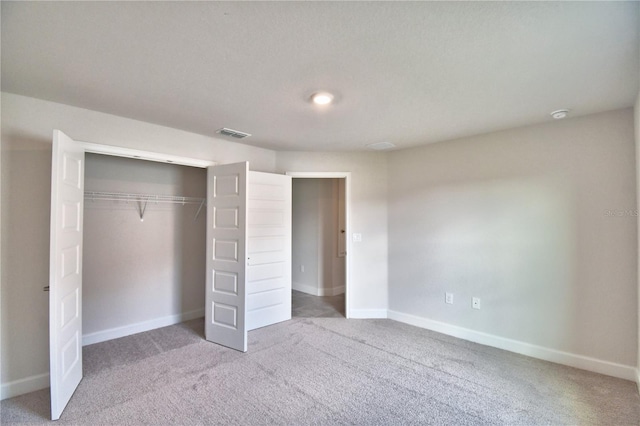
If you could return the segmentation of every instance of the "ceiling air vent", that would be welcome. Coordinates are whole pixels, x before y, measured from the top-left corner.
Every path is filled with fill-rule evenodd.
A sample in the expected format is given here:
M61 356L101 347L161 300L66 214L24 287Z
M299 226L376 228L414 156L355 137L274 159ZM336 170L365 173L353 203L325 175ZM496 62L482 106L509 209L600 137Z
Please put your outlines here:
M232 137L238 139L242 139L251 136L251 134L227 128L222 128L218 130L217 129L216 133L226 136Z
M384 150L391 149L396 147L396 145L390 142L377 142L379 143L374 143L366 145L367 148L374 150Z

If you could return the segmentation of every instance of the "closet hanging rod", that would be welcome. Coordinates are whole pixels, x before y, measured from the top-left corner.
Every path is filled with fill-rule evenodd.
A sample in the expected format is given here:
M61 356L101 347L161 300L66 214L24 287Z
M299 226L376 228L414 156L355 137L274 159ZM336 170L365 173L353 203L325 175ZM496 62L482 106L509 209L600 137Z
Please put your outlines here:
M203 204L205 198L177 196L163 195L145 194L125 193L90 191L85 191L84 196L85 200L97 201L99 200L108 201L143 202L164 203L187 204Z

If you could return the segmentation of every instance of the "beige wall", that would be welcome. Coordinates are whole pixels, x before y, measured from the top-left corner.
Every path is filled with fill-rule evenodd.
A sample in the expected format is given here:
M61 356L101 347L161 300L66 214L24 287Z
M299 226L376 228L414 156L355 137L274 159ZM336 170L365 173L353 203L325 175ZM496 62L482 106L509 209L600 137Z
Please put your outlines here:
M2 117L1 244L1 291L2 295L1 318L1 380L3 384L47 373L49 365L48 348L48 293L41 291L48 283L50 185L52 130L59 129L78 140L210 160L225 163L250 160L252 170L271 172L275 167L275 152L110 115L15 95L2 93Z
M368 317L386 315L387 297L387 162L384 153L322 153L300 152L279 152L277 156L277 172L351 172L351 233L362 233L362 243L352 242L352 253L346 253L351 266L351 288L346 290L352 299L351 308L352 315Z
M628 366L636 366L637 340L637 254L636 191L633 110L627 109L495 133L391 153L389 160L389 252L389 310L395 311L533 345ZM481 297L481 310L471 309L471 297ZM454 305L444 304L445 291L454 293Z

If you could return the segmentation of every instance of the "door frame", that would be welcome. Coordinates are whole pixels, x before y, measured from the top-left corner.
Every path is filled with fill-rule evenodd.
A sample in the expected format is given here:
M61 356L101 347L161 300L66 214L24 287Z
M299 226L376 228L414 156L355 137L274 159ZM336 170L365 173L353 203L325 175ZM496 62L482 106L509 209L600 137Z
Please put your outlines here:
M352 253L351 222L351 172L286 172L285 174L292 177L293 179L300 178L345 178L345 228L346 235L345 276L345 316L347 319L351 318L351 280L352 262L353 258Z
M217 162L173 155L169 154L133 149L110 145L106 145L86 142L76 141L80 147L84 148L85 153L90 153L130 158L149 161L161 162L193 167L204 168L217 165Z
M207 169L208 167L217 165L218 163L212 161L179 156L157 152L146 151L142 150L134 149L111 145L106 145L81 141L75 141L79 147L83 149L85 154L88 153L129 158L139 160L159 162ZM84 172L81 177L84 182L85 177Z

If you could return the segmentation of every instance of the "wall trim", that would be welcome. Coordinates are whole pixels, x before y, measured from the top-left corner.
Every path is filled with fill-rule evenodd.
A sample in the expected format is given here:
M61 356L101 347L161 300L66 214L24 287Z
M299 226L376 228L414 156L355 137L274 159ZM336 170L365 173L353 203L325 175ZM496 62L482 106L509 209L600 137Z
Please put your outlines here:
M345 293L345 286L336 287L328 288L318 288L314 286L305 284L298 283L292 282L292 289L298 291L316 296L334 296Z
M640 393L640 367L636 368L636 383L638 392Z
M331 290L331 294L327 294L327 295L334 296L342 294L346 293L345 292L345 286L337 286L327 290Z
M180 314L172 315L124 326L93 333L83 335L83 346L123 337L134 334L180 323L186 321L199 318L204 317L204 309L199 309ZM49 373L44 373L6 383L2 383L0 390L0 400L6 399L47 388L50 386L50 378Z
M162 317L147 321L132 324L83 335L82 340L83 346L98 343L147 331L176 324L205 316L204 308L178 314Z
M388 314L386 309L352 309L350 318L355 319L379 319L384 318L384 319L388 318Z
M640 377L635 367L615 363L552 349L473 330L405 313L389 310L387 318L477 343L517 353L539 359L590 371L628 380L640 382Z
M32 392L50 387L49 373L40 374L31 376L25 378L2 384L0 388L0 400L6 399Z
M318 288L315 286L293 282L292 283L292 289L298 291L316 296L319 296L318 292Z
M117 146L92 143L88 142L76 141L84 148L85 152L129 158L134 158L134 159L175 164L193 167L205 168L216 165L216 162L156 152L138 150Z

